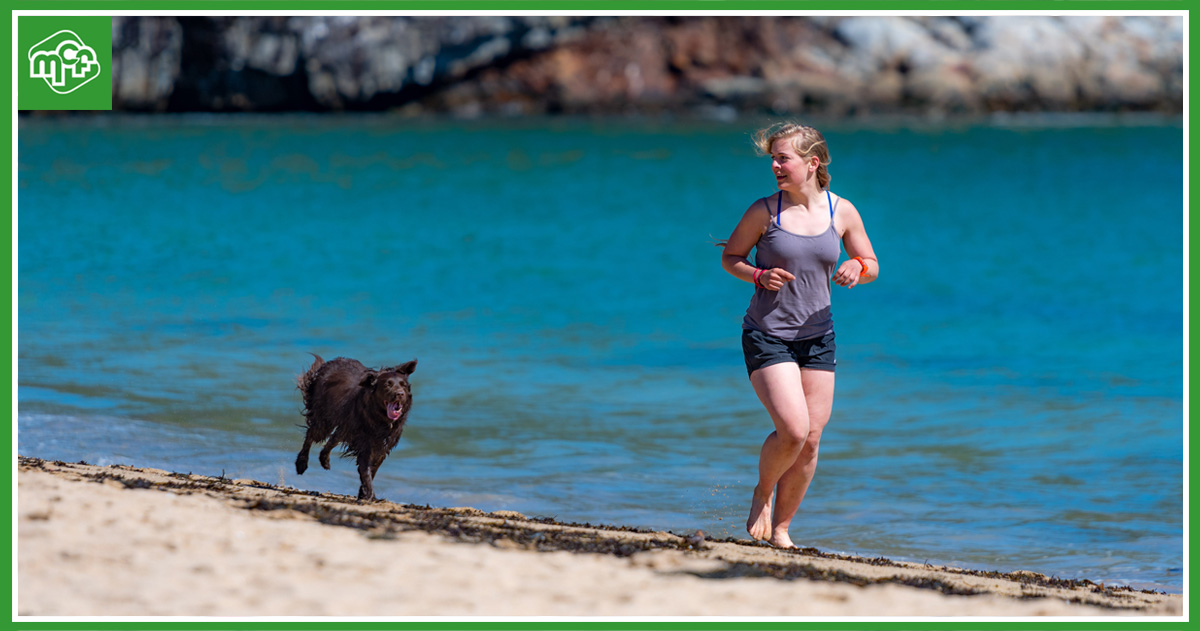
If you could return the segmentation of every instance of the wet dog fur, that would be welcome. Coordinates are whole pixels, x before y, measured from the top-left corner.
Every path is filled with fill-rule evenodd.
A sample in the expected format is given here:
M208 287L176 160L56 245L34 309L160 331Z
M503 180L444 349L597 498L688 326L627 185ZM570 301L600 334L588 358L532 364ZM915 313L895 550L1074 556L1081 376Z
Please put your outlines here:
M344 445L343 457L356 457L360 483L358 499L375 500L373 481L380 465L399 441L412 404L409 376L414 372L417 363L415 359L400 365L373 370L356 360L340 357L327 362L314 354L315 361L308 370L297 378L297 386L302 395L306 420L306 431L303 443L295 462L297 474L303 474L307 468L310 449L313 444L326 442L318 457L323 469L330 470L330 455L335 445Z

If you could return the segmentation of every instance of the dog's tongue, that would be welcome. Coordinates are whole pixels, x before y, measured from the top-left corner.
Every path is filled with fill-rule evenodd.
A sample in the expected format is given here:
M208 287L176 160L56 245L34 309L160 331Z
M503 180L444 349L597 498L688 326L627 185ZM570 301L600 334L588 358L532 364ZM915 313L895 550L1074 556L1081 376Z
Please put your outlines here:
M387 403L387 414L389 418L393 421L398 420L401 412L399 404L395 403Z

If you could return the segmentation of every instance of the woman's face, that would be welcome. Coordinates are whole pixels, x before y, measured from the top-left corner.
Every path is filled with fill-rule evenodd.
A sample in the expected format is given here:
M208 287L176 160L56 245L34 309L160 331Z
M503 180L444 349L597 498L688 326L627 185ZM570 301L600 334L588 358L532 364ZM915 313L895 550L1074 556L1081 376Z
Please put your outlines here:
M778 187L782 189L786 186L797 186L803 183L809 175L810 171L815 170L814 162L817 158L813 156L806 160L796 153L790 138L776 140L771 149L772 170L776 178Z

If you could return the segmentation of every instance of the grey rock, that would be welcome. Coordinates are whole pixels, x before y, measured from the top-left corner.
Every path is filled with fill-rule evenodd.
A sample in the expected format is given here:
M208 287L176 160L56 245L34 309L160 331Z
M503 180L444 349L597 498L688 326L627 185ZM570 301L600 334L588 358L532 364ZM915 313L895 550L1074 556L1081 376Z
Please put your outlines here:
M172 18L141 17L137 18L114 16L113 21L113 101L114 109L148 110L164 109L179 76L182 32L178 22Z
M1058 16L648 17L532 16L417 17L360 16L114 17L113 85L116 109L163 111L402 109L406 111L443 111L466 117L570 111L589 112L684 109L708 112L751 111L794 113L868 114L873 112L970 113L1005 111L1152 110L1182 112L1183 42L1182 18L1175 16L1098 16L1068 14Z

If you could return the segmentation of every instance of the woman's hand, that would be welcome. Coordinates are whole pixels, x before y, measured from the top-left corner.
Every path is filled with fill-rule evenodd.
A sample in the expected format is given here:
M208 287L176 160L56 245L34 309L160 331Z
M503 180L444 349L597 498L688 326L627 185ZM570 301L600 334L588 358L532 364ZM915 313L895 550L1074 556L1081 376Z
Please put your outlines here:
M759 285L771 291L779 291L785 283L795 280L795 276L786 270L779 268L772 268L764 271L758 279Z
M863 263L857 259L850 259L843 263L837 271L834 277L834 282L840 286L851 288L859 283L865 269Z

